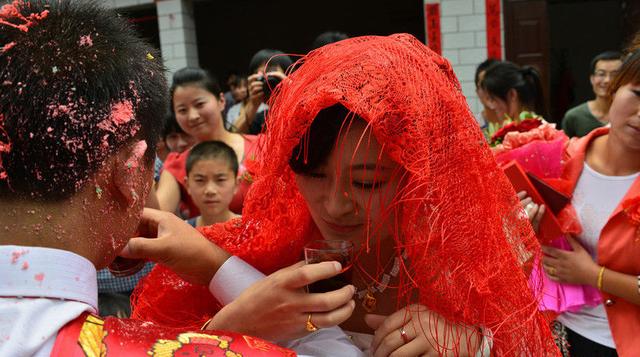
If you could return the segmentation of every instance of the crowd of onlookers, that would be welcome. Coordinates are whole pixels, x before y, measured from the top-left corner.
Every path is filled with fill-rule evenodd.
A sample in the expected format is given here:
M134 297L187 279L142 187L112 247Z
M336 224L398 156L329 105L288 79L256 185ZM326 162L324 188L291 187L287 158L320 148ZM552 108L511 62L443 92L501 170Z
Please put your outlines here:
M587 134L593 129L604 126L608 123L607 112L611 95L608 90L608 86L622 64L622 53L617 51L606 51L597 55L591 60L589 77L593 92L594 98L578 105L568 110L563 118L548 118L549 109L545 107L545 100L539 71L530 66L519 66L511 62L494 59L488 59L477 66L475 77L476 91L482 106L481 112L476 115L478 122L488 139L507 120L517 119L522 112L532 112L551 122L556 122L569 137L581 137Z
M226 92L216 78L206 71L198 68L185 68L175 73L172 80L171 97L172 106L165 117L161 137L158 143L154 178L157 203L161 209L174 212L196 227L204 226L225 221L241 213L242 201L250 179L244 168L243 161L254 149L256 136L263 131L269 108L268 102L272 92L294 66L293 60L281 50L261 49L250 59L247 74L230 74L226 81ZM475 75L476 92L483 109L476 115L476 119L488 143L495 144L491 138L506 124L531 114L549 121L539 70L530 66L520 66L511 62L490 58L478 64ZM557 125L570 137L582 137L594 129L608 124L607 112L610 101L609 84L621 65L623 58L620 51L604 51L591 60L589 76L595 98L569 110ZM126 316L129 312L128 299L138 280L152 269L154 263L147 263L141 271L129 277L115 277L106 269L98 272L102 306L101 311ZM347 38L346 34L338 32L327 32L318 36L312 45L312 49ZM211 195L222 197L212 211Z
M264 49L257 52L250 61L247 75L233 74L226 79L226 90L204 69L186 68L174 73L171 89L171 108L167 114L157 152L154 191L150 204L177 214L195 227L207 226L237 217L241 214L243 198L251 182L250 174L244 164L252 156L268 118L270 94L295 66L291 58L280 50ZM483 108L475 117L489 145L494 146L501 142L500 130L508 124L535 117L545 123L556 122L568 137L583 137L595 129L608 125L612 96L609 86L625 59L620 51L604 51L591 60L589 76L594 98L570 109L563 118L549 118L539 71L535 68L497 59L488 59L478 65L475 77L476 92ZM128 298L138 280L152 268L153 264L149 263L138 273L128 278L114 278L106 269L99 272L102 313L123 316L128 314ZM320 36L313 46L319 46L346 38L342 33L327 33ZM581 321L577 326L587 325L592 322ZM540 207L535 205L534 216Z

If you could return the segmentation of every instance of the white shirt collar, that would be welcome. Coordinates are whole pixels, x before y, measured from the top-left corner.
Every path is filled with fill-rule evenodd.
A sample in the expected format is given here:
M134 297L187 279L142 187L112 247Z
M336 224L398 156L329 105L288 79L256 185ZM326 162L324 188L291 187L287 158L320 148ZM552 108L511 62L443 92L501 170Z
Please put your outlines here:
M57 249L38 247L0 245L0 297L38 297L77 301L85 303L91 306L97 311L97 285L96 270L93 264L85 258L72 252Z

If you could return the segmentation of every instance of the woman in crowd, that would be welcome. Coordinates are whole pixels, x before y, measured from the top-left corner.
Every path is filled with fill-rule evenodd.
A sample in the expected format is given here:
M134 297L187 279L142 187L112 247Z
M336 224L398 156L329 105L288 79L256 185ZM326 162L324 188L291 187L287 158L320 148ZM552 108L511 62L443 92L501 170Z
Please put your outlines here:
M378 356L398 355L405 356L442 355L471 356L506 355L553 355L557 351L522 267L541 252L508 181L500 172L467 105L449 63L409 35L396 35L388 37L365 37L349 39L320 48L306 56L298 70L282 83L274 99L264 143L260 146L254 182L246 200L242 219L201 229L211 240L267 273L300 260L303 246L313 239L350 240L357 250L349 273L357 292L356 308L350 319L341 325L360 348ZM206 288L189 285L165 268L157 268L137 290L134 317L165 323L198 325L216 311L216 303L203 303L211 298ZM312 310L300 329L315 330Z
M587 285L599 289L602 300L597 306L583 306L579 311L562 313L558 318L560 334L568 343L568 353L572 356L635 356L640 350L640 340L636 337L640 327L640 261L639 231L640 219L640 131L640 51L636 51L627 58L610 87L611 101L609 110L610 128L601 128L578 140L572 140L564 151L562 174L556 185L572 198L570 205L565 208L565 227L578 226L576 237L568 237L573 251L560 250L544 246L543 267L549 278L560 283Z
M242 135L230 132L225 129L222 114L224 106L224 97L218 82L202 69L192 68L184 68L174 74L171 90L171 108L175 114L176 120L185 133L189 134L198 142L214 140L221 141L233 148L240 163L240 180L238 189L229 208L234 212L239 214L242 210L244 196L250 183L250 179L243 164L246 159L250 158L255 147L256 136ZM181 153L170 153L164 164L164 170L161 174L156 193L161 210L176 212L180 207L180 213L186 218L197 217L199 213L189 196L185 187L186 171L186 160L190 151L187 150Z
M530 66L521 67L513 63L506 61L502 61L494 64L487 68L481 81L481 87L485 93L489 108L495 112L496 116L499 120L518 120L522 112L527 112L534 113L540 116L545 117L547 113L545 107L540 76L539 72L534 68Z
M502 117L498 117L495 111L489 108L488 97L481 85L484 76L487 69L500 61L489 57L488 59L480 63L476 68L474 80L476 88L476 93L481 104L482 108L480 112L476 114L476 119L488 141L490 138L489 132L494 132L496 127L500 127L504 118Z

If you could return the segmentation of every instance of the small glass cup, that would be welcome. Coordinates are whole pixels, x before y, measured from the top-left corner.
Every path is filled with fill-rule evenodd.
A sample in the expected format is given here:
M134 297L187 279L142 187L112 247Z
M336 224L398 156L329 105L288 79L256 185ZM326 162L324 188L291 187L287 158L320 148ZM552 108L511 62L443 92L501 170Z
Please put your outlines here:
M116 277L125 277L133 275L142 270L147 261L140 259L130 259L117 256L108 267L109 271Z
M305 260L306 264L320 263L326 261L336 261L342 264L342 271L338 274L330 278L318 281L307 286L309 293L320 293L334 291L352 283L351 268L353 264L353 255L354 247L352 242L344 240L315 240L307 244L304 248Z
M111 273L113 275L117 277L125 277L133 275L142 270L146 263L146 260L142 259L133 259L125 258L118 256L109 264L108 269ZM136 231L132 237L138 237L142 236L140 231Z

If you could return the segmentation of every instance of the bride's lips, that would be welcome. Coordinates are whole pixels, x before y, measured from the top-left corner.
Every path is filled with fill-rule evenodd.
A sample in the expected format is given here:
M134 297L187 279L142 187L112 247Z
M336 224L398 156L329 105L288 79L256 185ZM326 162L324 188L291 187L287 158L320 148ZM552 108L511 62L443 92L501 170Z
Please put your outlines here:
M326 226L332 230L338 233L349 233L355 231L363 226L361 225L363 224L348 225L335 223L322 219Z

